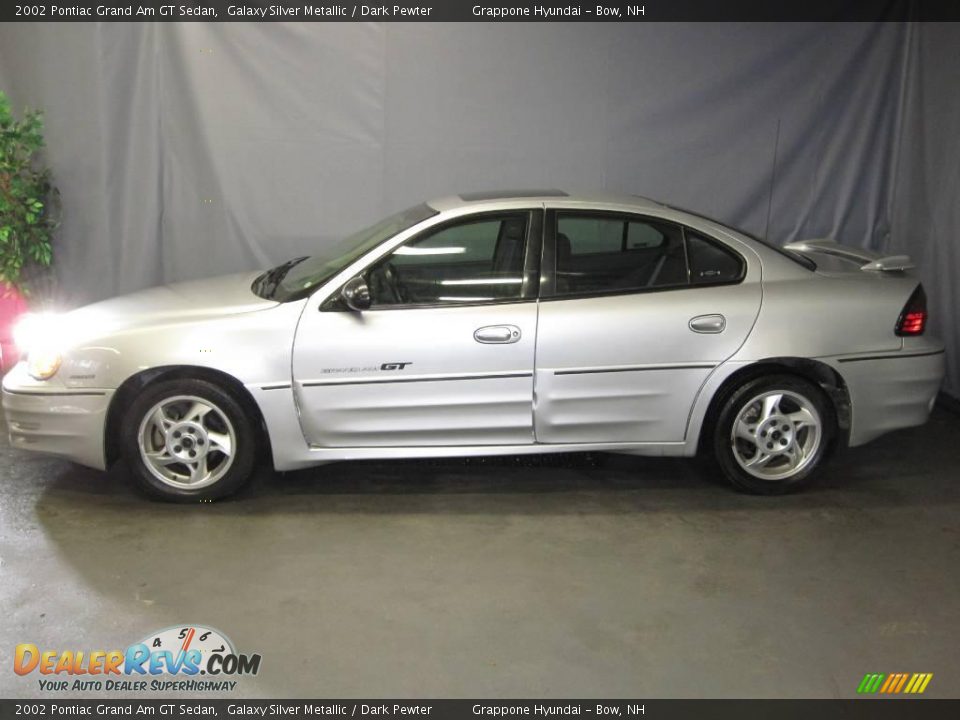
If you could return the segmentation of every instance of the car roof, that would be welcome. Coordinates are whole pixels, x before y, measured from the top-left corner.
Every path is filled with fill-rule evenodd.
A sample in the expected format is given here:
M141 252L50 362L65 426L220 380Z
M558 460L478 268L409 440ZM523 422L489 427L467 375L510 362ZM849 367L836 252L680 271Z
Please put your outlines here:
M512 190L473 192L431 199L427 204L436 210L443 212L474 207L478 209L485 206L496 206L500 204L513 204L520 201L536 204L562 201L564 205L577 203L622 206L641 211L655 209L664 210L666 206L644 197L610 192L570 192L554 189L528 189L526 190Z

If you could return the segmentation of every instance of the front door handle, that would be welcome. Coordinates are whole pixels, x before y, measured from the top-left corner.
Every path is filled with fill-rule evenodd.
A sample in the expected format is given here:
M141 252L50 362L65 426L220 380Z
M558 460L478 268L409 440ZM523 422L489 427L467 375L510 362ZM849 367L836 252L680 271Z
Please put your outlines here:
M495 325L478 328L474 333L474 339L478 342L484 344L509 344L517 342L521 337L521 332L518 327L511 325Z
M709 314L695 317L689 321L689 326L691 330L698 333L713 334L723 333L726 323L725 317L720 314Z

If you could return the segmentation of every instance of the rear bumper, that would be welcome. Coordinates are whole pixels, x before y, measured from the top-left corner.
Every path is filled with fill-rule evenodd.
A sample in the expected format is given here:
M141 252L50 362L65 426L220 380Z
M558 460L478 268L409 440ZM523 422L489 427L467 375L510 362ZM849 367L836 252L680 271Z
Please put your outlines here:
M930 340L921 347L913 347L898 352L840 358L832 358L828 361L845 381L850 395L851 411L849 446L861 445L893 430L924 424L929 417L945 372L945 357L943 344Z
M72 390L62 387L40 387L33 383L17 383L20 374L16 368L3 380L2 403L11 447L56 455L96 469L105 469L104 430L106 415L114 390Z

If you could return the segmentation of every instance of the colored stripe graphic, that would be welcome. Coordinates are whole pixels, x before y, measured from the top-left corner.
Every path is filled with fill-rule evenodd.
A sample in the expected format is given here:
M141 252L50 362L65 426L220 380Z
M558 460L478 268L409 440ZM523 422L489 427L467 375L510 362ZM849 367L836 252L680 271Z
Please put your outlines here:
M899 693L909 676L909 673L895 673L890 675L887 681L881 689L880 693L894 694Z
M905 693L916 694L920 694L924 692L933 675L932 673L915 673L911 678L904 691Z
M875 693L879 688L881 683L885 677L885 674L867 673L864 677L857 691L859 693Z
M872 694L876 693L889 695L902 693L907 694L923 694L933 677L933 673L893 673L888 675L881 673L866 673L857 688L857 694Z

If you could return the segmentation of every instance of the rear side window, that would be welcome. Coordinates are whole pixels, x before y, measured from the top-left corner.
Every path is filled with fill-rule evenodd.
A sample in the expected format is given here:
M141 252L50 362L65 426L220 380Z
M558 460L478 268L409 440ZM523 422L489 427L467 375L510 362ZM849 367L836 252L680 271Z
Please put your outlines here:
M744 262L737 254L698 232L668 222L640 217L559 212L557 216L556 235L556 295L565 296L584 294L614 293L739 282L744 273Z
M687 284L682 232L678 226L616 217L595 217L568 215L560 215L557 224L557 294L574 294L606 291L652 288Z

